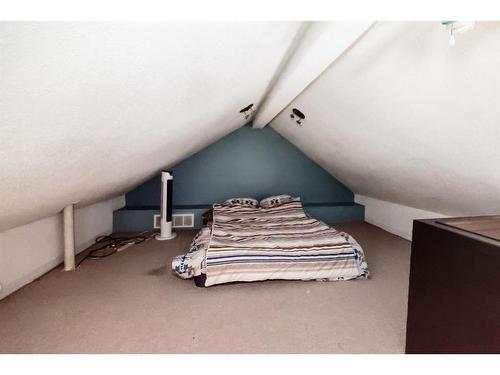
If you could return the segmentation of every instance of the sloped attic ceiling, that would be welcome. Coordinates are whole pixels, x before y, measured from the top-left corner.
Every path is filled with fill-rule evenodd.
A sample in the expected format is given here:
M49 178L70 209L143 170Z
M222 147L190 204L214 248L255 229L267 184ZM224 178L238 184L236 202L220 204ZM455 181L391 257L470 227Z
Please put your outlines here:
M252 103L258 103L300 25L295 22L265 23L57 23L5 23L0 23L0 128L0 231L57 213L66 205L78 201L83 204L126 192L164 167L172 165L244 124L245 120L238 110Z
M449 33L437 22L378 23L351 49L312 84L271 123L272 127L297 146L356 193L410 206L453 215L499 214L500 205L500 22L477 22L475 29L456 36L456 46L448 46ZM290 117L291 108L299 108L307 117L300 128Z
M346 22L305 22L297 34L296 41L287 57L282 62L260 104L258 111L253 119L252 126L258 128L263 128L284 108L330 65L334 61L359 38L366 32L373 23L368 21L360 22L344 21Z
M346 54L341 52L370 24L348 27L351 31L336 39L334 34L315 33L314 48L303 48L294 60L290 48L303 25L296 22L254 23L9 23L0 23L0 197L0 231L57 213L66 205L76 201L85 204L126 192L162 169L174 164L248 122L238 111L252 102L258 108L265 95L270 104L261 115L263 119L273 116L288 99L298 97L272 122L272 126L355 192L419 208L454 214L494 213L500 210L499 126L500 118L499 84L500 40L498 23L479 23L474 30L458 36L454 49L447 46L448 35L439 23L377 23ZM277 86L280 92L268 92L287 56L292 57L293 77ZM322 71L301 62L315 60L311 53L322 56L321 64L329 65L328 59L339 58L299 96L300 91ZM308 116L301 129L288 117L292 107L299 107ZM327 27L320 25L310 29L337 30L345 26ZM327 54L320 45L331 49Z

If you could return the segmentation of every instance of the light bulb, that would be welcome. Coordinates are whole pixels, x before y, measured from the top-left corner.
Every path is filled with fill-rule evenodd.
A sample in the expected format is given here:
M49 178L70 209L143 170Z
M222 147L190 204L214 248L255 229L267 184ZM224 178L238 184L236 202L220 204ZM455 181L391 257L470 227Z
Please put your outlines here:
M449 44L452 48L455 44L455 38L453 34L452 32L449 40Z

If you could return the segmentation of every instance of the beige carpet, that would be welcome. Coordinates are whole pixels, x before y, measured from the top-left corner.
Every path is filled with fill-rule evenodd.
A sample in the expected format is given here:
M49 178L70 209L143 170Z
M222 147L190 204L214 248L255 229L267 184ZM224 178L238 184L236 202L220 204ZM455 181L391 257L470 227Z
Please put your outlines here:
M363 245L372 276L367 280L328 282L275 281L222 285L209 288L196 288L192 281L178 279L164 268L172 256L184 251L195 231L182 231L174 241L162 242L151 240L103 260L87 260L74 272L66 273L56 269L0 302L0 352L5 353L400 353L404 351L410 242L368 224L352 223L335 226L351 233Z

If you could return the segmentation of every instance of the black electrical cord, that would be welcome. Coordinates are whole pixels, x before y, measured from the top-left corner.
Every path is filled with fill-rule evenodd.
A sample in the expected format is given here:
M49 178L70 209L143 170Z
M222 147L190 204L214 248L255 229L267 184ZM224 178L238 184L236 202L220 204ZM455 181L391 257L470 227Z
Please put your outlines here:
M102 244L101 246L91 250L76 264L76 268L87 259L100 259L105 258L114 254L118 251L120 247L130 243L138 244L144 242L151 236L141 235L127 237L123 236L122 237L118 237L111 235L105 235L97 237L94 244Z

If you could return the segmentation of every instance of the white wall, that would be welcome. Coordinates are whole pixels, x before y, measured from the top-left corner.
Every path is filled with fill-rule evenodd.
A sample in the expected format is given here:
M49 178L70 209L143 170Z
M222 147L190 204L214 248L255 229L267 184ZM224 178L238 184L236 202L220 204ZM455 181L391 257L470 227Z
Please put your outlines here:
M381 228L389 232L411 241L412 237L413 220L419 219L440 218L448 216L440 213L422 210L373 198L368 197L361 195L355 195L356 202L365 206L365 221Z
M62 216L58 214L24 225L0 233L0 300L4 297L47 272L62 262L63 258L63 245ZM94 242L96 236L112 233L113 211L126 205L124 195L75 210L75 245L77 252L82 251Z
M453 48L448 45L449 33L439 22L379 22L362 39L291 103L289 107L271 122L271 126L356 193L408 206L455 216L499 214L500 207L500 22L478 22L473 30L456 35L456 44ZM301 128L289 116L292 106L299 109L307 116Z

